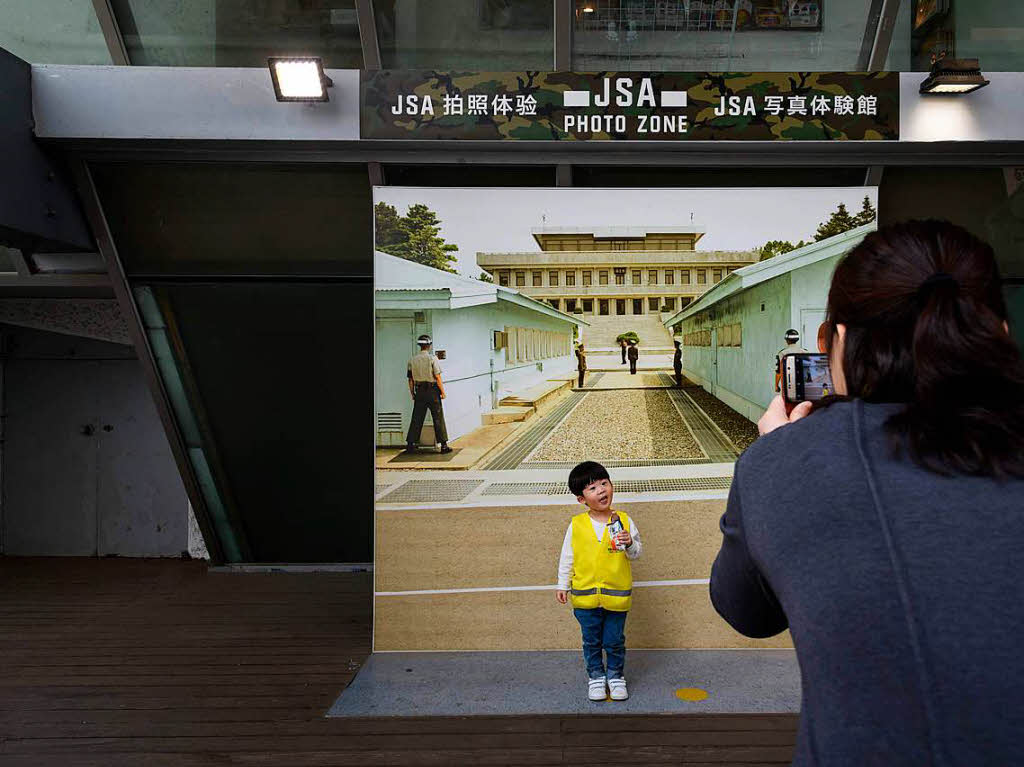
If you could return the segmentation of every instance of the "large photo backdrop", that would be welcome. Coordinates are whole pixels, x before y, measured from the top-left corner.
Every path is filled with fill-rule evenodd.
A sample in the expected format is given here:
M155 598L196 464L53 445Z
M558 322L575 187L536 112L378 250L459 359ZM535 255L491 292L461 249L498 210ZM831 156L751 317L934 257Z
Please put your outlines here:
M644 556L633 567L635 595L627 626L628 646L638 648L721 648L765 646L736 634L713 612L706 582L721 537L718 529L736 457L757 437L756 420L775 393L775 364L790 329L801 334L796 346L815 352L831 274L838 260L875 225L875 188L645 189L479 189L379 187L375 189L375 383L376 465L374 650L526 650L578 648L578 629L570 611L554 599L558 554L568 520L581 509L565 484L570 469L581 460L597 460L608 468L615 486L615 506L636 519L644 538ZM788 647L788 635L769 641Z

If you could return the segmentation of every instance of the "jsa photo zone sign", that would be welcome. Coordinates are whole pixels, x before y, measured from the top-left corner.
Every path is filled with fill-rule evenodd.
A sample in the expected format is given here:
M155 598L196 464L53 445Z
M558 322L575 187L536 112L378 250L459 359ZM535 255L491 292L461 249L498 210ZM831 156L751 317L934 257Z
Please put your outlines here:
M899 74L886 72L860 73L785 72L763 73L618 73L518 72L486 73L382 70L361 72L361 138L368 139L569 140L899 140Z

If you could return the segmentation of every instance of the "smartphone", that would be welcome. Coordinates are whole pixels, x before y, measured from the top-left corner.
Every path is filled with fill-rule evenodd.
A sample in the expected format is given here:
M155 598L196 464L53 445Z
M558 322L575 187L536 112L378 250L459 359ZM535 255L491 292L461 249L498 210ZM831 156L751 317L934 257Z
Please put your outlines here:
M816 401L835 393L829 370L828 355L821 353L793 353L783 357L782 390L785 401L794 404L806 401Z

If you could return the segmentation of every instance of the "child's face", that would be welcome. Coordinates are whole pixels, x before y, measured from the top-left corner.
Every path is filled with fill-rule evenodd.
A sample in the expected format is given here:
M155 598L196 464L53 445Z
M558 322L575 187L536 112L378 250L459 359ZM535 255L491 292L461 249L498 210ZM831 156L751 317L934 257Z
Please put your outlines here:
M593 511L602 513L607 511L611 508L613 493L613 487L611 481L607 479L602 479L591 483L583 489L583 494L577 499L584 504Z

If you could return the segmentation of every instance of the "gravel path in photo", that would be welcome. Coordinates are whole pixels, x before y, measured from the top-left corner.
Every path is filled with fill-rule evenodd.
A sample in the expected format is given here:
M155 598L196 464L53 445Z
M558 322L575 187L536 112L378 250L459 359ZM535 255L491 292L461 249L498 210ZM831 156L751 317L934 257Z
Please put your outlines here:
M747 419L701 388L693 387L685 389L703 411L712 419L733 443L739 451L745 450L758 436L758 430L756 424Z
M622 460L703 458L704 454L694 440L665 390L591 391L570 415L544 442L531 460L542 461Z
M646 387L664 387L665 383L659 372L639 372L634 375L627 372L616 372L605 372L597 385L600 389L636 389Z

